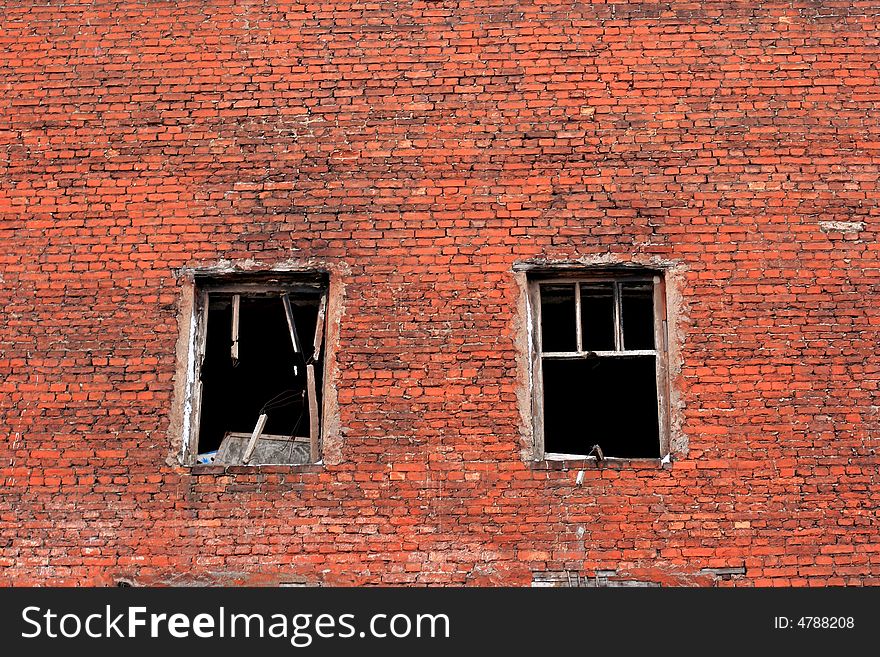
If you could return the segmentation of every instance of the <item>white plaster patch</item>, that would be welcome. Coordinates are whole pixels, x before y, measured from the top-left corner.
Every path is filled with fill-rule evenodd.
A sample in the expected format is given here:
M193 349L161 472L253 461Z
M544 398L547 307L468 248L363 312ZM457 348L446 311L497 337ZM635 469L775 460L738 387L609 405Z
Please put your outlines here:
M861 221L820 221L819 223L820 229L824 232L838 232L845 233L860 232L865 229L865 223Z

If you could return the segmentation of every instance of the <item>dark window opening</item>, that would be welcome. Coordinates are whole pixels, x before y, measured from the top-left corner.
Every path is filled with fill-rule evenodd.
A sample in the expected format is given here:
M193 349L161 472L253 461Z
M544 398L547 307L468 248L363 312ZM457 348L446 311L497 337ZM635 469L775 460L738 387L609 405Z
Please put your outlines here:
M634 357L546 360L543 366L544 388L544 433L545 451L552 453L584 455L591 453L593 445L600 445L604 456L626 458L660 457L655 360L653 356Z
M613 350L615 346L614 327L614 296L613 285L609 283L599 284L580 284L581 312L581 320L584 350L593 351Z
M535 393L542 423L537 429L541 435L544 454L576 457L659 458L663 453L665 351L657 350L655 335L665 330L665 307L657 288L661 279L650 274L618 275L610 273L586 280L574 278L536 281L540 331L539 386Z
M262 287L257 284L234 286L232 280L205 285L200 294L200 351L197 355L197 389L196 462L223 464L306 463L319 460L320 409L322 404L323 336L326 300L324 284L278 284Z
M621 308L624 348L628 350L649 350L654 349L654 317L653 286L649 283L625 283L620 286L621 290Z
M575 320L576 314L575 287L572 283L568 285L547 285L541 287L542 321L542 343L544 351L570 351L575 349L576 343L576 333Z

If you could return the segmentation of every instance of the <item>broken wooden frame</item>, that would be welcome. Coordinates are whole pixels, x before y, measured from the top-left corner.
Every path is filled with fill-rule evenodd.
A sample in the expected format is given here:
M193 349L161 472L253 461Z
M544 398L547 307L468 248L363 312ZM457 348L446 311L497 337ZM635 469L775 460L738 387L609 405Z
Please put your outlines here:
M240 315L240 308L241 294L233 294L232 299L232 305L231 356L233 366L237 365L239 361Z
M191 386L188 442L184 452L186 463L245 464L302 464L318 462L321 458L321 407L323 375L323 347L329 278L325 272L262 272L196 277L195 333L193 337L194 359ZM290 387L287 391L272 390L287 396L286 401L300 403L290 414L299 412L299 419L281 427L283 413L273 412L269 404L275 397L266 392L261 402L256 397L262 384L269 385L277 380ZM242 415L220 433L215 430L210 441L204 440L203 430L209 413L224 414L228 406L241 407L248 418L246 427ZM239 390L218 394L225 382L205 377L244 377L234 382ZM298 329L307 331L310 339L304 343ZM297 435L298 430L307 428L308 436ZM242 434L248 438L239 449ZM287 368L283 376L278 374L279 368ZM218 355L221 350L225 353L222 362ZM285 450L282 442L290 443Z
M529 297L534 453L537 460L594 460L593 446L598 444L609 458L654 459L665 457L669 453L668 348L665 283L661 272L626 269L580 271L536 271L529 274ZM548 307L546 291L555 289L564 297L563 290L571 297ZM642 310L634 313L626 301L630 293L641 299ZM557 329L546 326L555 322L566 324L565 335L544 336ZM589 332L590 324L603 323L606 316L608 323L598 334Z

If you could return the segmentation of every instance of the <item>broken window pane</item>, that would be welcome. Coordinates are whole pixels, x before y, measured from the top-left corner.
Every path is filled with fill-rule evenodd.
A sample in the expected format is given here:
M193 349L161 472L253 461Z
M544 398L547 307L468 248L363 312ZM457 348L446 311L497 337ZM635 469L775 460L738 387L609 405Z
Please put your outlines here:
M303 450L309 451L310 424L306 362L311 358L318 319L321 290L311 290L289 296L290 319L280 292L227 293L209 291L207 331L203 363L200 371L201 399L197 448L199 462L212 462L211 454L217 450L233 459L243 436L249 439L261 414L265 413L267 418L254 451L254 463L307 463L310 457L303 458ZM315 367L316 384L315 388L316 408L320 408L322 367ZM291 325L297 334L298 351L294 349ZM237 297L238 323L233 319ZM236 331L238 336L237 349L232 348Z
M589 357L582 359L543 359L544 413L544 431L545 453L588 455L595 444L599 444L605 457L638 458L658 458L660 453L655 356L622 357Z
M542 348L543 352L568 352L577 350L575 296L575 284L567 284L563 285L540 285L541 309L541 326Z
M649 350L654 349L654 321L653 298L653 284L649 282L621 283L621 306L623 337L623 348L627 350Z
M580 290L581 300L582 347L583 351L611 351L615 349L614 334L614 296L612 283L583 283Z

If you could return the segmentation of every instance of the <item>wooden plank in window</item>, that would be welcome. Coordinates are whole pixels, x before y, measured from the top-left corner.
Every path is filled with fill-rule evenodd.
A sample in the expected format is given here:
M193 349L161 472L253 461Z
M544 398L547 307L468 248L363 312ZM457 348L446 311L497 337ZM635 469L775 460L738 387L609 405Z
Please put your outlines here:
M313 343L313 353L312 360L317 362L320 358L323 340L327 297L326 295L322 295L319 305L317 317L315 333Z
M309 423L310 453L312 462L317 462L319 459L319 440L320 426L318 414L318 406L316 392L316 386L314 366L311 362L306 366L307 382L307 398L309 410Z
M248 444L242 458L242 463L247 464L250 460L256 446L257 442L262 434L264 428L268 417L267 413L262 413L258 419Z
M297 333L290 301L289 294L286 293L281 296L284 308L285 315L289 330L292 345L294 353L301 353L300 345Z
M232 337L231 356L233 366L237 366L239 362L239 338L240 316L240 304L241 296L237 294L232 296L232 326L231 333Z

